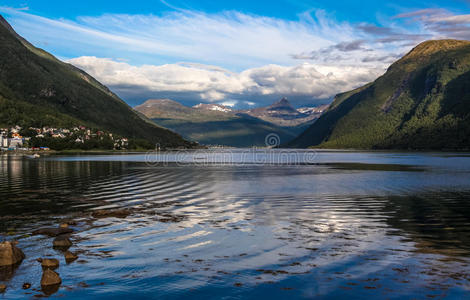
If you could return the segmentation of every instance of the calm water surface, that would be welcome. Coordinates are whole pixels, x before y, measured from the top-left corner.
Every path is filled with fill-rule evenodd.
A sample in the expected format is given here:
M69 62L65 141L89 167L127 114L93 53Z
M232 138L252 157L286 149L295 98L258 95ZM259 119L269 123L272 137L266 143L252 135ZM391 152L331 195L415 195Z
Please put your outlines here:
M347 298L351 299L442 298L469 299L470 292L470 155L461 153L442 153L338 152L239 150L232 152L224 151L141 154L46 156L34 160L18 155L0 155L0 240L18 240L27 257L14 272L0 272L0 281L9 287L0 298L11 299L42 295L39 284L42 271L36 259L42 257L58 257L61 263L58 270L63 282L59 290L51 296L81 299L114 299L125 296L129 299L182 298L207 299L260 299ZM30 234L33 230L47 226L56 226L65 220L73 220L75 232L71 237L74 244L70 249L81 257L73 263L65 264L61 251L52 249L52 238ZM133 209L127 218L92 218L91 211L98 209L125 208ZM32 283L31 289L21 289L24 282Z

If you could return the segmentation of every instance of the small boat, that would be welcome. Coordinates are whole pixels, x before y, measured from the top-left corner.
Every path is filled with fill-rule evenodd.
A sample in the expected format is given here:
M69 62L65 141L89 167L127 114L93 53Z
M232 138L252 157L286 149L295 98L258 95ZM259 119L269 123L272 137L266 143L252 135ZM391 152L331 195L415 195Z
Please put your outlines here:
M31 159L35 159L40 157L40 155L35 153L36 154L30 155L26 155L26 157Z

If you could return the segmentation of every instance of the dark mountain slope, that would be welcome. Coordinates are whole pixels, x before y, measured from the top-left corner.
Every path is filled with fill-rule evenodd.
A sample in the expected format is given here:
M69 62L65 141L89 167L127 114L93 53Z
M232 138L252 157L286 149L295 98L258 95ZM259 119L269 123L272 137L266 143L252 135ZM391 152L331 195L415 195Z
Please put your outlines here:
M470 42L453 40L426 41L416 47L400 60L391 65L385 74L372 83L347 93L337 95L327 112L288 146L295 147L304 147L313 146L329 148L394 149L470 149Z
M134 112L127 104L101 84L83 71L69 64L63 63L48 53L35 47L15 33L7 21L0 16L0 125L45 126L71 126L81 124L109 131L132 138L140 138L169 147L184 146L191 145L178 135L166 129L161 128Z

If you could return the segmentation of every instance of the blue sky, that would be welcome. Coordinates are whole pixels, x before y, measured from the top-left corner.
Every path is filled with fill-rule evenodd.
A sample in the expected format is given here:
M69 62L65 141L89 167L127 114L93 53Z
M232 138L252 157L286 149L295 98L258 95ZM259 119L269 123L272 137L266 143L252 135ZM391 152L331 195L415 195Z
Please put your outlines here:
M330 101L335 94L365 84L383 73L387 66L420 42L429 39L451 38L470 39L470 1L360 1L311 1L293 0L271 1L142 1L47 1L31 0L17 1L3 0L0 4L0 12L20 34L37 46L85 70L109 87L133 106L149 98L170 97L189 105L205 102L213 102L240 107L265 105L286 95L296 106L313 105Z

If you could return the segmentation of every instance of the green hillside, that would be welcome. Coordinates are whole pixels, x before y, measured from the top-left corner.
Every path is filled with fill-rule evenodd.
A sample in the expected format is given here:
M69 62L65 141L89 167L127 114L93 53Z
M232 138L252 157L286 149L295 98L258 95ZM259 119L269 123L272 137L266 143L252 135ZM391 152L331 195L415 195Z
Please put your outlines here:
M131 138L140 138L169 147L190 146L191 144L169 130L159 127L136 113L123 101L108 89L83 71L69 64L64 63L58 60L50 54L33 46L15 33L8 23L0 15L0 125L5 126L14 125L39 127L44 126L71 126L82 125L98 128Z
M470 42L454 40L440 40L421 43L401 59L391 65L385 74L372 83L352 91L337 95L327 112L302 134L288 145L292 147L305 147L375 149L430 149L445 150L470 148Z

